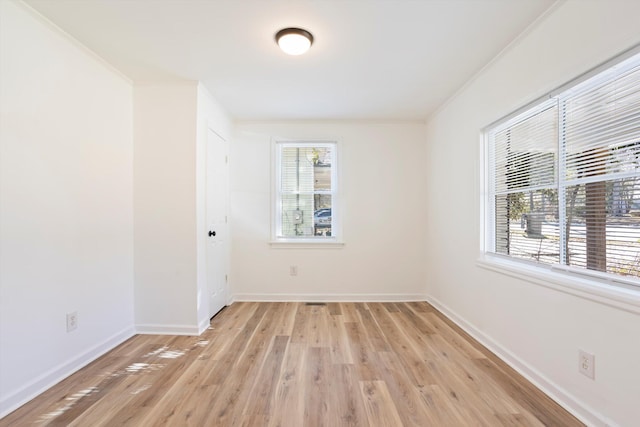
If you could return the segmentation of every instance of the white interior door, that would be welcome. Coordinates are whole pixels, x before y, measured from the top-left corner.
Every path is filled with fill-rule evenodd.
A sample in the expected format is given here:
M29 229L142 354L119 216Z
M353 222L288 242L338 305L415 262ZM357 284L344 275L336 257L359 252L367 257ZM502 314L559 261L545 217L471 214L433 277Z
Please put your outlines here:
M227 297L227 277L229 245L228 232L228 187L227 142L213 131L209 129L207 139L206 185L207 193L206 203L207 237L207 285L209 296L209 313L211 317L219 311L226 305Z

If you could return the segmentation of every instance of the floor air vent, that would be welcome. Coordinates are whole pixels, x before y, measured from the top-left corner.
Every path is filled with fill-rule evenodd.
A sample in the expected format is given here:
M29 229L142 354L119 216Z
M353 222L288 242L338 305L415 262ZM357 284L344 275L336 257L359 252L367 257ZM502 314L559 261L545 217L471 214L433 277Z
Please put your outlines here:
M322 302L306 302L305 305L308 306L326 306L326 303Z

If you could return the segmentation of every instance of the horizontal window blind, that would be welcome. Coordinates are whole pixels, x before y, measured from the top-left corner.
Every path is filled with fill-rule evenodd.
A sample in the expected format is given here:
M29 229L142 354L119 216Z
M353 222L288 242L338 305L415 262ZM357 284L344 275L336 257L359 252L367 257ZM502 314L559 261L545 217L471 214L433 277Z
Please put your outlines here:
M495 234L496 252L520 258L546 263L557 263L559 259L558 232L557 172L558 120L557 105L553 103L525 114L513 122L491 134L494 171Z
M640 219L634 210L640 208L639 178L640 154L640 63L632 63L611 70L584 83L560 99L563 119L562 145L566 155L565 177L566 221L566 264L598 271L624 275L640 276Z
M300 194L313 192L314 188L313 181L313 152L311 147L283 147L281 155L281 190L284 192Z
M640 277L640 55L636 55L560 93L523 113L497 124L487 131L489 174L488 214L489 242L488 251L545 264L560 264L582 269L630 277Z
M518 190L543 187L550 187L556 185L557 123L557 107L553 105L526 118L494 134L493 138L496 176L495 188L498 195Z
M579 92L561 98L563 110L563 142L566 153L566 180L629 172L635 174L640 153L640 63L638 65L618 74L611 75L609 80L590 87L587 80Z

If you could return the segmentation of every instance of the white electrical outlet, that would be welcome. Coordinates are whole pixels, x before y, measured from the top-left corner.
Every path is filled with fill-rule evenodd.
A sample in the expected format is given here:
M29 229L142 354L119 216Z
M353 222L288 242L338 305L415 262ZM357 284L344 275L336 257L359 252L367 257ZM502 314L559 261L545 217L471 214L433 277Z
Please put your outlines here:
M68 313L66 316L66 324L67 332L70 332L76 329L77 329L78 323L78 316L77 312L71 312L73 313Z
M297 276L298 272L298 267L295 265L291 265L290 268L290 275L293 276Z
M595 355L586 352L582 350L579 350L579 372L588 377L595 380Z

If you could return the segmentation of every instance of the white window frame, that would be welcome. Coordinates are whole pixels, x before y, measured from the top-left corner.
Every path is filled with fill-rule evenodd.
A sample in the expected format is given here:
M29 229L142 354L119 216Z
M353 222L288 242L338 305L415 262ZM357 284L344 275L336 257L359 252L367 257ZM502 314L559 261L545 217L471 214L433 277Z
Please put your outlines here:
M480 179L481 186L480 193L480 232L481 253L477 265L483 268L543 286L592 300L635 313L640 313L640 279L557 264L542 264L495 253L495 201L492 197L495 180L495 171L489 160L493 157L490 133L507 127L515 121L545 108L551 103L561 102L562 96L585 81L599 74L605 79L608 70L621 64L628 59L640 53L640 47L636 47L601 65L486 127L481 134ZM564 187L564 160L563 149L558 152L558 190ZM559 213L561 225L565 212L562 206ZM563 202L560 198L563 191L559 191L559 207ZM562 253L560 263L565 261Z
M271 228L270 245L275 248L317 248L321 247L338 248L344 246L342 227L341 181L341 143L336 139L312 139L302 138L298 139L272 138L271 181ZM280 236L282 227L281 192L281 150L285 147L306 147L314 147L330 146L332 150L331 181L332 185L331 191L332 229L332 236L314 236L286 237Z

